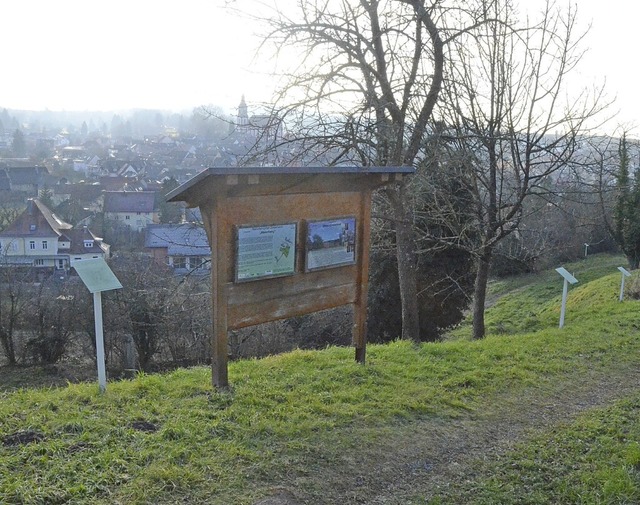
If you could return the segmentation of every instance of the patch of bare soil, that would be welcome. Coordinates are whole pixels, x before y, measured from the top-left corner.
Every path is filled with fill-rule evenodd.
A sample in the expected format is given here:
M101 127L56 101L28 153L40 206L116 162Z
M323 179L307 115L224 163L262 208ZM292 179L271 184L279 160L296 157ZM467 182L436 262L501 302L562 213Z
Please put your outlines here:
M144 420L135 421L131 423L131 427L136 430L144 432L151 433L158 431L158 426L155 424Z
M70 364L47 365L41 366L18 366L0 365L0 392L5 391L10 391L22 388L59 387L63 387L70 383L75 383L89 381L97 381L97 372L93 364L81 364L74 363Z
M38 442L42 441L44 439L44 435L41 433L29 430L27 431L22 431L7 435L2 438L3 445L8 446L15 446Z
M268 497L260 500L253 505L302 505L297 499L289 490L277 488L270 491L272 494Z
M454 420L424 419L391 429L382 443L367 447L345 449L344 457L338 460L310 462L314 476L298 476L283 484L302 505L342 505L355 504L378 505L406 505L411 497L419 496L429 499L455 482L472 479L476 473L475 468L484 460L491 460L508 450L516 443L559 424L569 422L581 413L597 407L603 407L640 390L640 367L625 366L606 375L593 371L587 376L573 377L555 385L516 393L506 393L492 401L485 411L477 411Z

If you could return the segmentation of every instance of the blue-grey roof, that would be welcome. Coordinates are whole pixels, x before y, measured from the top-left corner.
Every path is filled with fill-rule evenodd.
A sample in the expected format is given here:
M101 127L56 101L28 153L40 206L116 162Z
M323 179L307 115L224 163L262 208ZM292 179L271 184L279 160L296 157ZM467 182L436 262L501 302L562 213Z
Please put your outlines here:
M149 191L106 191L104 195L104 208L105 212L139 212L150 213L154 211L155 207L155 192Z
M29 185L38 185L43 183L43 178L45 174L48 174L46 167L38 166L11 166L6 164L4 170L9 179L12 186Z
M11 183L8 175L6 171L6 170L1 167L0 168L0 190L5 191L10 191L11 189Z
M211 252L204 227L189 223L184 224L154 224L146 226L145 241L145 248L167 248L167 254L174 256L209 256Z

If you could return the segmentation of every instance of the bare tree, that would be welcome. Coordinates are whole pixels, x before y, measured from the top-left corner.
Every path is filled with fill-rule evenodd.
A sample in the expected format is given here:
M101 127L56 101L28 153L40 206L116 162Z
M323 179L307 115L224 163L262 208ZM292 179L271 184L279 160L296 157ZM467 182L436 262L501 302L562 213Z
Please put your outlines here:
M169 326L170 337L166 339L166 346L173 362L181 364L186 363L205 363L211 354L210 346L211 310L210 312L211 301L210 284L208 276L201 276L196 274L182 277L174 290L170 301L172 306L171 315L168 322Z
M295 9L283 10L276 8L259 19L267 29L263 37L263 47L273 47L283 85L272 103L270 116L286 125L286 133L273 140L268 147L277 153L276 162L290 165L303 164L377 166L417 165L426 154L422 144L442 86L445 45L462 32L475 26L482 2L473 1L459 8L458 2L445 0L428 4L423 0L329 0L325 1L301 0ZM414 230L415 217L410 183L402 181L386 190L388 216L394 227L402 312L402 337L420 341L416 278L417 257ZM248 156L246 164L261 158Z
M19 199L13 193L1 191L3 203L0 203L0 231L2 231L9 225L14 222L17 217L23 212L25 206L22 200L22 194Z
M465 185L470 200L466 220L448 221L457 232L451 239L463 244L476 256L476 276L473 301L473 336L480 339L485 335L484 315L487 281L496 246L518 229L523 217L525 200L533 195L546 193L562 182L562 171L567 169L576 152L578 142L605 107L600 90L565 99L566 79L581 59L580 41L584 34L576 32L576 10L572 6L562 12L547 1L538 23L519 23L512 0L497 0L485 3L484 21L476 30L463 33L448 45L446 75L441 109L450 140L459 156L459 178Z
M10 365L17 365L17 345L16 338L29 296L27 292L26 274L13 265L8 264L4 255L4 252L0 252L0 344L7 360Z
M30 298L26 310L30 317L24 321L24 328L28 336L26 343L26 350L33 361L37 363L53 364L59 361L67 352L76 335L78 324L78 306L77 287L69 283L61 283L51 277L38 285L33 285L30 294Z
M116 291L115 296L119 315L124 320L126 329L132 337L135 345L139 364L142 370L147 370L153 359L163 348L163 342L167 335L168 324L171 316L170 301L177 282L169 268L158 265L150 258L136 253L131 255L120 255L112 264L114 271L123 285L123 289Z
M519 228L524 198L543 190L551 175L565 167L575 151L576 139L585 129L586 123L600 111L599 98L583 96L562 104L566 78L581 58L574 9L559 14L551 3L546 4L539 24L519 23L512 0L439 1L428 4L423 0L329 0L321 2L301 0L293 10L276 9L261 18L268 30L263 37L263 46L273 44L278 62L295 61L279 73L284 83L273 103L271 117L287 125L288 132L269 145L281 164L411 165L424 168L432 154L425 140L438 129L430 125L442 88L446 94L438 110L457 166L450 165L472 199L462 212L441 202L436 206L444 221L436 227L451 232L446 239L459 247L463 242L476 258L477 275L474 292L474 336L484 336L484 303L489 270L496 244ZM416 280L417 253L416 226L420 220L421 199L429 185L404 181L386 190L388 218L393 222L402 308L402 337L420 340Z
M589 154L585 164L592 180L593 190L598 197L599 207L599 213L602 217L604 227L612 238L615 234L614 229L613 217L617 190L617 178L620 165L620 150L615 136L594 136L586 139L589 149ZM627 136L624 130L621 135Z

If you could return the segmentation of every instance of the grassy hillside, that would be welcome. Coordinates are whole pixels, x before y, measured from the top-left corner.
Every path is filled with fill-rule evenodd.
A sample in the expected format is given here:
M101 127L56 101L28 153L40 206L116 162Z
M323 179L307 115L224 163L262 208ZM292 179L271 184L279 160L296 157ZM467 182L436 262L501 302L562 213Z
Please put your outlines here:
M0 395L0 503L176 503L249 504L284 487L304 503L328 504L365 503L384 492L388 503L566 503L562 497L575 497L570 503L634 503L640 501L639 395L567 425L528 435L514 453L506 452L473 464L473 475L466 475L463 484L436 488L411 481L408 490L400 491L399 481L428 477L434 464L413 455L428 447L449 447L463 434L479 433L484 423L506 422L531 410L544 397L570 401L568 392L580 390L588 397L590 389L606 379L624 380L639 370L638 301L617 302L620 258L600 256L567 267L581 282L570 290L565 329L557 329L562 282L555 272L495 284L492 289L501 296L486 316L492 334L482 341L459 340L416 346L406 342L369 346L366 367L355 364L352 349L333 348L232 363L229 371L233 390L222 394L211 390L209 369L197 368L160 375L140 375L135 380L110 383L106 395L99 395L95 384L77 384L55 389L24 389ZM489 491L477 502L479 488ZM531 491L530 499L517 500Z
M491 282L488 289L488 299L492 301L486 315L486 326L487 334L516 334L536 331L557 326L559 322L563 284L563 279L555 270L551 269L540 273L523 275ZM617 266L626 266L626 260L620 256L602 254L588 257L588 259L564 265L578 280L578 284L570 285L565 323L568 326L582 317L580 310L574 310L576 296L584 297L588 304L598 305L600 300L614 303L619 295L620 275ZM470 336L470 321L466 321L462 326L451 334L457 338ZM606 284L596 285L591 282L607 276Z

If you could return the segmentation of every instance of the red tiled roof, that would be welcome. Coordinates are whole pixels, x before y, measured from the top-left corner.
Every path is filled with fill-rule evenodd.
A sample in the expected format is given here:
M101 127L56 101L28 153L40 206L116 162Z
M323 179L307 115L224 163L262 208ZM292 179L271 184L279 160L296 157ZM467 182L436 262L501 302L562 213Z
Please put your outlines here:
M56 235L60 236L68 230L71 230L72 225L63 221L53 214L50 209L37 199L30 199L24 212L0 234L0 236L32 236L36 237Z

